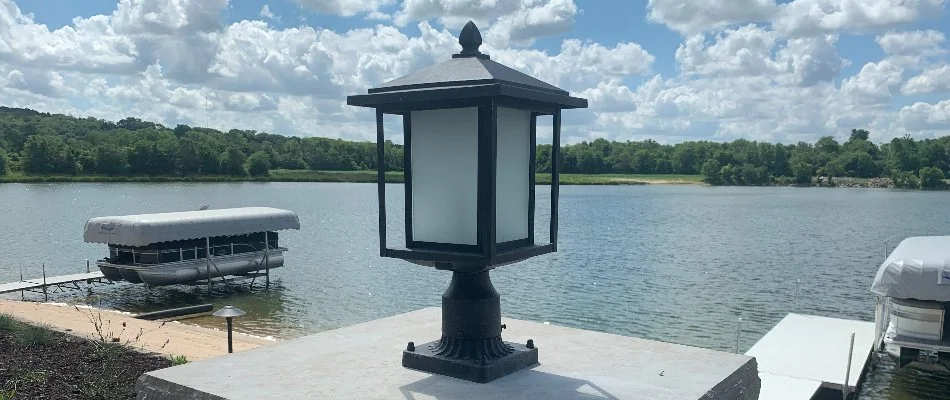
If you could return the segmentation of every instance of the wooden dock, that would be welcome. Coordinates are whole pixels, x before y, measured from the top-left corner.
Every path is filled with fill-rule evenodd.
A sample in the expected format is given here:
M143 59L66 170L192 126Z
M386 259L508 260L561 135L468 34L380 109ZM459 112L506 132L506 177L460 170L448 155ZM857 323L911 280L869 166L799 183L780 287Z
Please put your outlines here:
M756 358L762 385L759 400L811 400L819 390L824 389L853 393L864 373L874 345L874 324L869 322L812 316L790 313L745 353ZM850 344L854 333L853 352Z
M62 291L68 289L80 289L79 283L100 283L104 278L103 274L99 271L91 271L91 272L23 280L16 282L6 283L0 284L0 294L16 292L33 291L40 291L45 294L53 287L53 292Z

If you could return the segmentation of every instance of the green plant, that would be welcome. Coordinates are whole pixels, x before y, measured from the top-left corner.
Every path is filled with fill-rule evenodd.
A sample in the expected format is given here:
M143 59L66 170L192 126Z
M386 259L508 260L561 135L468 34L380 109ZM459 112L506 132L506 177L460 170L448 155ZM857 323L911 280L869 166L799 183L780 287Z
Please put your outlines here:
M35 346L44 346L54 342L59 337L57 333L45 326L36 326L23 324L16 332L16 338L20 345L28 347Z
M20 323L10 316L5 314L0 314L0 332L12 332L16 331Z
M96 348L95 353L97 357L102 360L113 360L119 357L125 350L123 347L123 345L117 342L96 342Z
M185 355L179 355L175 356L171 357L172 366L182 365L188 363L188 361Z
M16 393L15 389L11 389L9 390L0 390L0 400L13 400L16 394Z

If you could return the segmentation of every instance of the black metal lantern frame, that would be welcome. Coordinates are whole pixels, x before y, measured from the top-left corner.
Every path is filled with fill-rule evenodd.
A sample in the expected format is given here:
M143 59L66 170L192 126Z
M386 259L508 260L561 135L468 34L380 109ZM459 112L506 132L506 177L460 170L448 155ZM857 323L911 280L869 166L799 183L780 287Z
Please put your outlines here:
M449 60L370 89L366 95L348 96L348 105L376 108L380 256L404 260L453 272L452 282L443 296L442 338L418 347L411 342L403 354L403 366L478 382L486 382L538 363L537 350L531 342L522 345L501 341L500 298L491 283L488 270L557 250L561 109L587 108L587 100L569 96L568 92L495 62L477 50L482 40L474 23L469 22L458 37L463 50ZM414 234L417 222L413 214L414 177L424 171L413 171L413 116L428 115L415 113L453 109L465 110L461 114L474 116L477 123L475 145L477 171L475 196L474 241L471 226L466 232L468 243L422 240ZM499 156L499 114L515 115L504 109L518 110L514 124L520 125L526 112L528 116L527 197L527 233L514 235L517 239L499 242L497 229L499 182ZM386 114L401 116L403 121L406 243L404 248L389 248L386 236L386 196L384 118ZM552 115L551 192L550 241L537 245L534 236L537 117ZM426 131L455 130L443 121L440 128Z

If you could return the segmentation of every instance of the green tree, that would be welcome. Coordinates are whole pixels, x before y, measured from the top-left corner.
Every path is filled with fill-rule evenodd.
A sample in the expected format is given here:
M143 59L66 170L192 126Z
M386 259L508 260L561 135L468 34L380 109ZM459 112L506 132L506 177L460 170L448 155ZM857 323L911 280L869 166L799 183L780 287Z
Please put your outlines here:
M912 189L918 189L920 185L920 181L917 175L911 172L905 171L896 172L892 177L895 187L899 188Z
M813 170L812 166L803 162L798 162L792 166L792 170L794 177L795 183L800 184L805 184L810 183L813 175Z
M9 169L8 164L9 164L9 160L7 156L6 151L1 148L0 149L0 176L7 174L7 173Z
M246 157L242 151L236 148L232 147L226 150L221 156L220 163L222 170L225 174L241 176L248 174L244 167L246 161Z
M867 130L861 129L852 129L849 141L853 141L858 140L866 141L869 140L869 133Z
M95 167L96 172L107 175L120 175L128 173L129 169L128 152L125 147L109 144L101 144L95 147L94 152L96 155L97 163Z
M26 172L36 174L75 174L78 170L78 165L62 137L49 135L32 135L26 141L22 153L23 167Z
M769 183L769 178L768 173L765 167L756 167L750 163L746 163L738 168L739 184L759 186Z
M262 151L258 151L251 155L247 160L247 171L252 176L268 176L271 165L269 159L268 154Z
M706 182L711 184L716 185L722 184L721 174L720 173L722 168L718 161L714 159L708 159L703 165L701 169L701 174Z
M921 189L936 189L944 186L943 181L944 175L942 171L934 167L925 167L920 169L919 174L919 184Z

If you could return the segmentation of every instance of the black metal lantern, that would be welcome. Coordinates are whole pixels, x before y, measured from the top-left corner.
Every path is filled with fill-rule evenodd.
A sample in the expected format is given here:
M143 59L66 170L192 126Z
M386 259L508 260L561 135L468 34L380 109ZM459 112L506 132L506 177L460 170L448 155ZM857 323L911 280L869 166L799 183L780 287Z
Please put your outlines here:
M442 338L418 347L411 343L403 353L403 366L478 382L487 382L537 363L537 349L531 344L524 345L503 342L499 296L490 282L489 269L557 250L558 169L561 109L587 108L587 100L571 97L570 93L491 60L478 50L482 39L475 24L468 21L458 37L463 50L448 60L368 90L368 94L347 97L348 105L376 108L381 256L404 259L414 263L453 271L452 282L443 296ZM406 229L406 248L389 248L386 239L384 113L403 116ZM553 115L553 142L551 158L551 218L549 242L538 244L534 235L535 193L535 157L537 117Z

